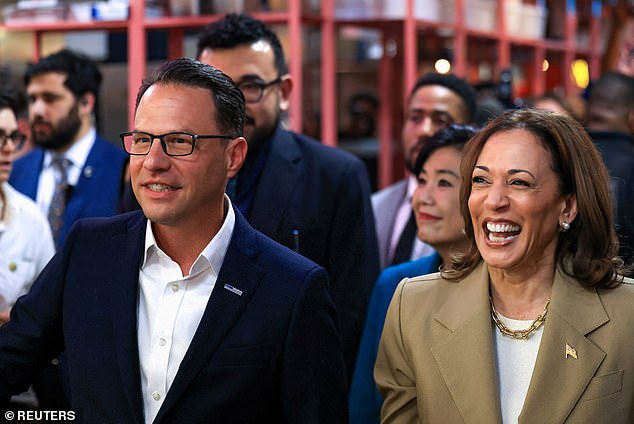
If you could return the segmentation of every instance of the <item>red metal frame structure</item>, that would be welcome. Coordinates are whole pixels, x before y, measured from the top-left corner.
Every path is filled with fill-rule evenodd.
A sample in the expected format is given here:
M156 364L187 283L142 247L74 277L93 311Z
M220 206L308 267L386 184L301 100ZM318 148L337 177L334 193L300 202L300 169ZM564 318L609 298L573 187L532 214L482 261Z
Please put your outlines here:
M466 0L454 0L455 10L453 24L442 24L420 20L414 16L414 0L406 0L406 15L402 21L403 33L403 54L402 72L404 79L404 96L417 80L417 67L419 62L417 40L417 35L420 28L440 27L451 27L454 32L454 55L451 71L462 77L467 77L468 69L467 38L494 39L497 44L497 70L508 68L512 65L511 51L514 46L522 46L531 48L533 52L531 89L533 95L541 95L546 89L546 78L542 68L547 51L562 52L564 56L561 79L565 90L568 94L574 90L570 69L577 55L581 54L588 57L591 75L600 75L600 21L601 15L600 0L586 0L582 6L591 5L592 9L590 48L581 48L576 45L577 17L577 1L567 0L565 28L565 37L564 41L542 40L531 40L508 36L505 30L505 13L503 0L498 0L497 9L498 28L495 33L483 32L467 28L464 21L465 4ZM381 102L381 110L379 116L380 155L379 162L379 187L384 187L399 177L393 164L397 158L392 148L392 142L397 124L394 118L396 114L389 102ZM391 62L395 59L385 58L379 64L379 91L381 99L387 99L394 95L392 86L385 81L394 78L394 71L400 67ZM386 22L377 26L391 27L394 22Z
M320 14L316 16L304 16L300 0L288 0L288 10L284 12L259 12L252 15L271 24L284 24L288 26L288 49L289 71L295 81L291 101L290 128L297 131L302 130L303 88L303 43L302 28L304 24L321 26L321 137L324 144L337 146L337 78L336 35L340 25L355 25L377 28L382 31L384 44L396 42L399 51L393 58L385 53L379 63L378 76L379 97L384 101L380 102L379 119L380 154L379 161L379 187L386 186L399 176L399 158L392 146L393 140L399 139L400 125L399 118L404 94L412 87L418 76L418 35L421 28L450 28L453 32L453 72L466 78L469 68L467 41L481 39L494 40L497 44L496 69L508 68L512 63L511 50L514 46L533 48L531 91L533 95L541 95L547 86L541 65L549 52L562 54L561 77L566 93L574 89L570 68L572 63L578 56L587 57L592 78L600 75L600 34L601 0L566 0L565 40L528 40L508 36L505 30L504 0L498 0L498 30L494 32L475 31L465 27L464 16L466 0L455 0L455 23L440 23L417 19L414 15L415 0L405 0L406 11L403 19L340 20L335 17L335 0L322 0ZM169 31L168 52L169 59L183 55L184 30L188 28L200 28L221 16L215 15L145 18L145 0L130 0L129 17L124 21L65 22L0 25L0 29L11 31L27 31L33 34L33 60L40 58L42 47L42 35L48 32L60 32L90 30L128 31L128 121L132 126L136 91L147 71L147 31L160 29ZM590 44L587 48L576 46L577 14L578 7L591 7ZM401 94L393 92L397 83L403 87Z
M135 94L147 72L147 52L146 39L145 16L145 0L130 0L129 15L128 21L129 25L127 41L128 41L128 127L134 129Z
M322 88L321 101L321 140L324 144L332 146L337 145L337 112L336 89L336 38L335 15L335 7L334 0L322 0L321 5L322 32L321 39L321 84Z
M130 0L130 8L128 40L128 80L129 94L128 105L130 126L133 122L135 101L134 94L142 79L146 75L147 69L146 63L147 59L146 34L148 29L169 29L168 59L172 59L183 55L184 28L193 28L202 27L216 19L220 19L219 15L176 17L166 17L154 19L145 19L145 0ZM289 49L288 53L289 71L293 78L294 88L291 94L290 127L295 130L301 130L302 104L302 42L301 3L294 1L290 1L288 13L276 12L253 14L258 18L270 23L287 23L289 28Z

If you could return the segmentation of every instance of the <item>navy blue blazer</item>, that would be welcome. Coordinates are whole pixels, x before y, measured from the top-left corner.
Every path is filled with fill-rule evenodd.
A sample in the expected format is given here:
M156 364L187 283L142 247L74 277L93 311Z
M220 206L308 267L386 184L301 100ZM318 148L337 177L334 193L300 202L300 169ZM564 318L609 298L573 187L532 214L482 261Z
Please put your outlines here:
M112 216L118 212L123 184L123 173L128 157L124 150L113 145L98 135L90 151L76 186L72 187L63 216L63 223L57 243L57 249L61 247L73 223L80 218L108 216ZM43 166L44 152L43 148L37 148L15 161L9 181L11 185L19 191L32 199L36 200L39 178Z
M439 254L435 252L430 255L416 260L402 263L388 267L381 273L372 292L366 320L353 376L349 397L350 424L378 424L380 420L380 412L383 401L374 381L374 366L376 361L379 344L388 308L399 282L403 279L437 272L441 261Z
M347 418L345 375L335 311L328 289L328 278L323 268L277 244L251 228L236 210L236 226L223 264L199 326L155 421L159 423L345 423ZM79 220L72 229L63 248L46 267L27 295L19 299L13 309L10 322L0 328L0 399L5 403L9 396L28 387L38 365L57 356L65 348L72 407L85 423L143 423L143 417L137 335L138 274L143 255L146 220L141 211L113 217ZM224 288L225 284L238 288L242 296Z
M252 226L278 242L300 253L325 268L330 276L332 296L338 313L344 347L345 360L349 377L352 373L370 295L379 272L379 259L373 212L370 200L371 191L365 166L358 158L344 151L323 145L305 136L278 128L272 138L270 150L265 166L259 179L248 219Z

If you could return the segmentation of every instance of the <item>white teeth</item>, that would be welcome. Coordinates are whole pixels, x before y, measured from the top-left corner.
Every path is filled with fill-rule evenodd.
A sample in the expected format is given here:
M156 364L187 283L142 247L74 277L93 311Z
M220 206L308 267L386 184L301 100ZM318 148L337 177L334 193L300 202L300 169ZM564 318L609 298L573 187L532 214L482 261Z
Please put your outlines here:
M497 242L502 242L507 241L513 239L517 237L517 235L513 235L504 237L499 237L494 235L492 232L488 234L488 238L490 241Z
M496 224L489 222L487 222L486 226L488 231L497 233L501 233L514 232L520 231L521 227L516 225L506 224Z
M147 186L150 190L158 192L165 192L169 191L174 190L174 188L170 186L162 184L148 184Z

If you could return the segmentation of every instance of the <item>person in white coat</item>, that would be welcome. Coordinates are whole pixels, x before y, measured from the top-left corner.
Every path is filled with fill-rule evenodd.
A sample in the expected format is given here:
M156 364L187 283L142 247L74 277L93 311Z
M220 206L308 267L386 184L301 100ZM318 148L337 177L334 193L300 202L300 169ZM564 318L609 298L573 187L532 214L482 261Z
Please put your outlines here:
M0 92L0 325L8 320L11 307L19 297L27 292L35 278L44 267L55 252L51 231L47 221L33 201L15 190L7 181L9 177L16 152L23 146L26 137L19 132L16 118L15 105L11 96Z

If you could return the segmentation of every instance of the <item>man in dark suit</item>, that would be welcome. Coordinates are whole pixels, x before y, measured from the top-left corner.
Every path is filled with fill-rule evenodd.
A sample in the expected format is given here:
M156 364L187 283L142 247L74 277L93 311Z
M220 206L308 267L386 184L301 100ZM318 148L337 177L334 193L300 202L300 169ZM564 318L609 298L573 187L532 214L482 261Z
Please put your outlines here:
M16 161L9 181L12 186L37 202L45 216L49 217L57 247L61 246L73 223L79 218L114 215L118 210L127 156L123 150L111 144L97 134L93 123L102 76L96 64L88 58L69 50L62 50L28 66L24 77L28 99L32 138L37 147L28 154ZM57 188L61 195L55 201Z
M401 180L373 194L371 199L376 225L381 268L421 258L433 253L433 249L416 237L416 225L411 206L411 198L418 184L414 170L416 158L426 139L438 131L452 124L467 124L472 122L476 111L476 94L473 88L467 81L452 74L428 73L419 79L409 93L406 107L401 139L404 158L408 176Z
M246 156L247 144L243 137L244 99L229 77L214 68L191 59L178 59L164 64L153 78L144 82L137 97L134 131L121 134L125 149L130 155L131 184L143 210L113 217L80 220L71 231L63 247L33 285L32 290L15 304L10 321L0 328L0 401L27 386L38 365L66 349L71 406L81 421L88 423L342 423L346 421L346 381L335 311L328 289L326 270L255 231L225 195L226 180L237 173Z
M616 228L620 243L619 255L630 265L634 260L634 77L612 71L603 75L591 85L586 110L584 124L589 134L600 152L611 177L611 186L614 198Z
M230 76L243 91L246 101L245 136L250 147L245 164L236 177L231 179L228 193L250 224L270 237L325 267L331 279L331 291L341 325L345 359L349 376L352 372L370 293L378 275L378 252L371 205L369 180L363 163L351 154L324 145L303 135L285 130L281 124L282 114L288 110L292 84L278 36L262 22L244 15L231 14L209 25L199 36L197 57L203 62L217 67Z

